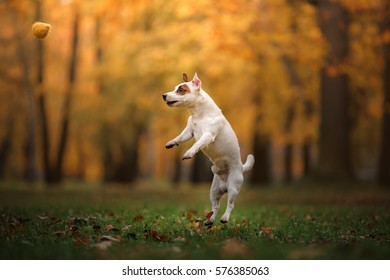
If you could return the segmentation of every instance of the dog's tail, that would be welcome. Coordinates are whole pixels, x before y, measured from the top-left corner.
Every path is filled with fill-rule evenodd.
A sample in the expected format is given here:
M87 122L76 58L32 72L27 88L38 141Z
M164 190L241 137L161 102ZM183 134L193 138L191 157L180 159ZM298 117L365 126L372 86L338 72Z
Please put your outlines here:
M253 166L255 162L254 157L252 154L249 154L247 157L245 164L243 164L243 171L244 173L247 172L252 169Z

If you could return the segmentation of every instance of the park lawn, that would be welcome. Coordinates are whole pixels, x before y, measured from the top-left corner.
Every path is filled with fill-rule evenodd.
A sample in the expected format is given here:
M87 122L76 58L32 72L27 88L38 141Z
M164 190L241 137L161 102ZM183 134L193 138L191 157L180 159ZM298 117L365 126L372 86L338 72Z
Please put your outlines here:
M207 186L192 187L184 185L175 189L165 183L139 183L133 187L74 184L68 184L49 190L43 187L31 187L2 182L0 189L0 259L280 259L390 259L390 191L373 186L344 187L322 186L277 186L266 188L244 187L237 201L229 223L224 225L216 222L212 228L203 225L210 210ZM222 215L226 204L224 196L218 218Z

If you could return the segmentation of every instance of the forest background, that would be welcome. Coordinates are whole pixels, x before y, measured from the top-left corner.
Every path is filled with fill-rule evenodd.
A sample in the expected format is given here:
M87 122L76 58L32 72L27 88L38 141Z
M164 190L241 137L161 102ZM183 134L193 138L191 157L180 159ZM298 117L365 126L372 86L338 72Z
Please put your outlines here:
M390 17L389 2L385 0L272 0L223 1L103 0L1 0L0 5L1 25L0 42L0 179L42 182L52 185L67 180L132 183L137 180L163 180L200 182L209 180L211 174L209 161L199 154L191 161L180 160L190 143L168 151L163 146L184 128L189 113L185 110L167 107L160 96L181 82L181 73L198 73L204 88L220 107L238 136L243 159L249 152L254 154L256 163L248 179L255 185L311 178L336 181L374 181L390 186ZM45 39L36 39L31 32L31 26L36 21L51 23L51 31Z

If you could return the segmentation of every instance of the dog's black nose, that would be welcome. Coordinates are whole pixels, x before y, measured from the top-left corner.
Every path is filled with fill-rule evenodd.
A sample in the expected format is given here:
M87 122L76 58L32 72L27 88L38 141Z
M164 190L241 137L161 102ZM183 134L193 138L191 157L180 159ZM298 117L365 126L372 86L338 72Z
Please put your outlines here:
M164 101L166 101L167 94L163 94L162 96Z

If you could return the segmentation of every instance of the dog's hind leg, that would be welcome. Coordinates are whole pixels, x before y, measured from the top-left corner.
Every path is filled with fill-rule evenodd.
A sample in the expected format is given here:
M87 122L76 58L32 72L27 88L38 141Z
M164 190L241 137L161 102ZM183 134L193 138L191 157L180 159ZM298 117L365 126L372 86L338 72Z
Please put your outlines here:
M215 218L220 207L220 200L222 196L224 193L223 189L225 189L224 185L227 184L216 174L214 174L214 176L210 192L210 199L212 206L212 212L213 212L210 218L205 223L206 226L211 226L214 222Z
M229 174L229 176L227 182L227 191L228 195L227 206L226 210L224 214L220 219L221 223L227 223L230 217L232 211L234 207L234 202L236 197L239 193L241 186L243 182L243 177L242 173L236 172Z

